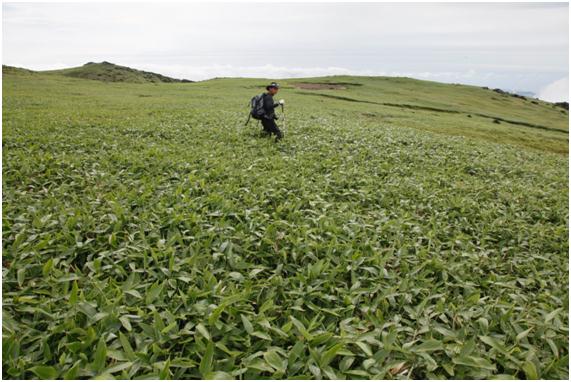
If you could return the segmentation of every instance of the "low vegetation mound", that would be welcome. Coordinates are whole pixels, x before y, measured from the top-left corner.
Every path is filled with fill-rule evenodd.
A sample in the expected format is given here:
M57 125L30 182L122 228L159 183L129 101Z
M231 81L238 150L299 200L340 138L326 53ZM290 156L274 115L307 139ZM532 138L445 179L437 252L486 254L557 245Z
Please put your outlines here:
M172 83L191 82L193 81L182 79L177 79L156 73L140 70L118 65L104 61L105 62L97 63L90 62L80 67L51 71L49 73L62 75L71 77L109 82L144 83Z
M2 73L3 75L16 74L32 74L37 73L33 71L28 69L11 66L6 65L2 65Z

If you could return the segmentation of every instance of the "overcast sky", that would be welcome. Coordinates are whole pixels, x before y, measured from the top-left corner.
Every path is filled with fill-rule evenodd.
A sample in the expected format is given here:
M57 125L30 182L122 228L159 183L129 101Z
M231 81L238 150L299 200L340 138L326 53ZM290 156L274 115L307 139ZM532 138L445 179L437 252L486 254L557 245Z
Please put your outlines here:
M224 76L268 77L273 79L334 74L395 75L446 82L462 83L532 92L547 100L568 100L569 21L567 4L442 4L300 3L278 4L122 3L77 4L67 3L3 3L3 64L40 70L78 66L90 61L106 61L193 80Z

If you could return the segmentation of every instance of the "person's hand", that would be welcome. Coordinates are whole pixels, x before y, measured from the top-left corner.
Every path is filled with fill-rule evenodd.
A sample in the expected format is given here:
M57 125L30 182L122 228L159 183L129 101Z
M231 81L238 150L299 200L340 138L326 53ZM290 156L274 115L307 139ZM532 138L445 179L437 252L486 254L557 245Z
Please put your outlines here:
M282 99L280 99L279 102L280 105L284 105L285 103L286 102Z

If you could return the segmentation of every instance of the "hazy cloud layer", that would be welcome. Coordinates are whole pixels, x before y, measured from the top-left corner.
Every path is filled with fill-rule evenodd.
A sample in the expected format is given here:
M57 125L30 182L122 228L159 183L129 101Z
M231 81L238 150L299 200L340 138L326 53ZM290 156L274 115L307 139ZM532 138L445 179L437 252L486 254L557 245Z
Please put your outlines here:
M550 84L540 90L537 95L539 99L540 98L544 100L554 102L564 100L568 100L568 98L563 98L562 95L569 93L569 78L565 77Z
M3 3L3 63L35 69L48 69L81 65L88 61L107 61L196 80L225 76L238 76L280 78L334 74L401 75L446 82L456 82L508 89L533 91L551 99L568 99L568 36L568 4L239 4L127 3L73 4L69 3L49 4Z

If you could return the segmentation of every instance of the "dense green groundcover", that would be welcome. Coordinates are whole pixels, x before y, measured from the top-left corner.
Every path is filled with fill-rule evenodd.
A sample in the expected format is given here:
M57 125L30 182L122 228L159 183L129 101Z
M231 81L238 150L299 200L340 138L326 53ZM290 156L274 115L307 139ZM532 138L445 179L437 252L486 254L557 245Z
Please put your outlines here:
M3 378L457 378L568 378L568 157L560 154L406 127L407 121L452 124L458 116L444 112L439 122L431 111L401 110L402 118L388 107L301 95L285 88L282 95L293 102L283 143L260 137L256 124L244 127L244 105L261 81L216 80L202 84L134 85L101 84L93 81L15 75L4 77L3 144Z

